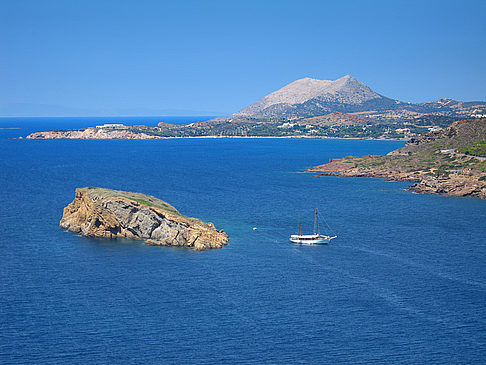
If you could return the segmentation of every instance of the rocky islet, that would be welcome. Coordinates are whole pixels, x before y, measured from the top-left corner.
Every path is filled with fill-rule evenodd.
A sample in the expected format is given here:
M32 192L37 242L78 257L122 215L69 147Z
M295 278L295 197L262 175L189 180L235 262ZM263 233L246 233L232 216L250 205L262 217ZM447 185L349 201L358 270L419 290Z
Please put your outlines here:
M88 237L109 238L127 238L145 241L147 245L174 246L188 247L198 250L221 248L228 243L228 235L222 230L217 230L212 223L206 223L198 219L183 216L171 205L163 201L148 195L94 187L76 188L75 199L69 205L64 208L63 215L59 227Z

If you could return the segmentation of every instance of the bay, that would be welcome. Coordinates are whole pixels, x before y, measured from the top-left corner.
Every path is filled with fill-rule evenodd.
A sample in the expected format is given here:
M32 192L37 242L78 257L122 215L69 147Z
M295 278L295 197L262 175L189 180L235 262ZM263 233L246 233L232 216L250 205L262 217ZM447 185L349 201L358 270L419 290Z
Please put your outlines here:
M91 125L93 120L46 119L41 122L37 119L0 121L1 127L18 128L0 130L0 363L182 363L186 364L245 363L482 363L486 355L486 202L478 199L418 195L405 190L410 184L363 178L316 177L300 171L333 158L349 155L382 154L403 146L402 141L323 140L315 139L176 139L140 141L12 140L34 130ZM187 249L146 246L141 242L91 239L60 230L58 224L64 207L74 198L74 188L85 186L97 186L146 193L168 201L186 215L210 221L230 235L229 245L220 250L197 252ZM301 213L304 231L312 231L314 208L322 213L321 231L339 235L329 246L305 247L290 245L287 238L298 229L297 215Z

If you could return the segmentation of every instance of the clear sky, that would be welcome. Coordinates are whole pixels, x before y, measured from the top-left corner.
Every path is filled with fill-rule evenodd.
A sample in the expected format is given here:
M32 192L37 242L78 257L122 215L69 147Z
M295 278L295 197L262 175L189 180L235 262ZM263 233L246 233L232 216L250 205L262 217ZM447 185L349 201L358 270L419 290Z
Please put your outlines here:
M404 101L419 102L448 98L467 101L486 100L486 1L408 0L365 1L247 0L202 1L44 0L0 0L0 116L34 116L57 115L73 116L114 115L212 115L233 113L294 80L305 77L334 80L349 73L382 95Z

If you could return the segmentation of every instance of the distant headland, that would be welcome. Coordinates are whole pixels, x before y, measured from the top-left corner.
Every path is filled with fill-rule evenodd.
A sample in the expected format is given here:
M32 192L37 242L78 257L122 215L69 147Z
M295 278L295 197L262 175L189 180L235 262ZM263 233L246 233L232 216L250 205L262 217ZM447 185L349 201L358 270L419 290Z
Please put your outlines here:
M198 219L183 216L171 205L161 200L145 194L127 192L95 187L76 188L75 199L69 205L64 208L63 216L60 222L60 227L72 232L79 233L84 236L104 238L128 238L145 241L147 245L174 246L188 247L198 250L221 248L228 243L228 235L222 230L217 230L212 223L206 223Z
M185 124L173 124L161 122L155 127L141 125L125 126L121 124L108 124L79 129L36 132L29 135L28 139L151 139L189 137L281 137L326 138L397 139L407 139L446 127L456 120L486 116L486 102L480 101L465 102L448 99L444 99L423 103L408 103L382 96L351 76L348 75L333 81L307 78L297 80L266 96L231 116L217 118L202 122Z

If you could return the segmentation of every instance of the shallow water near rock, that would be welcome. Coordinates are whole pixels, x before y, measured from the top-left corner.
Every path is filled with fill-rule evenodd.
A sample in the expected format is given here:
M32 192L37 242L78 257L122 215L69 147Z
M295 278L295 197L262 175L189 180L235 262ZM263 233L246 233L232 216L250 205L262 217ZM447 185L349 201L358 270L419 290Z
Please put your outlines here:
M144 141L11 140L37 128L23 120L17 123L20 129L0 131L0 326L0 363L183 363L187 364L244 363L482 363L486 356L486 200L414 194L405 190L410 184L363 178L316 177L298 171L326 162L329 158L387 152L403 146L403 142L386 141L273 139L191 139ZM64 207L74 199L74 187L98 186L153 195L174 205L182 214L212 222L230 235L230 243L222 249L197 252L188 249L146 246L140 241L91 239L61 230L58 226ZM302 218L304 232L312 232L314 208L321 212L321 232L339 235L329 246L302 247L289 244L288 237L298 230L298 213Z

